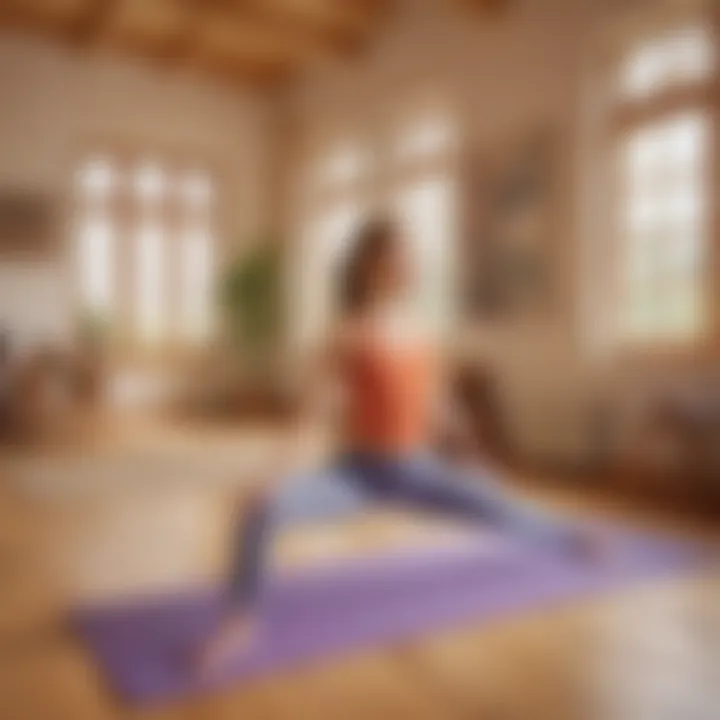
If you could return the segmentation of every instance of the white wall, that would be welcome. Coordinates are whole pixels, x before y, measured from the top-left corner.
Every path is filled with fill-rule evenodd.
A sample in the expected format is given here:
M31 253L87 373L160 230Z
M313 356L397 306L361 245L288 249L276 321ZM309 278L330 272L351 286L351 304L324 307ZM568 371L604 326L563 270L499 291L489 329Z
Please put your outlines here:
M45 42L19 37L1 37L0 42L0 187L35 189L52 194L61 204L71 186L73 169L79 153L98 143L130 145L150 152L168 150L208 159L221 169L225 192L221 233L227 246L241 242L265 224L269 143L264 102L250 93L120 58L64 50ZM71 326L73 310L63 260L33 267L17 267L0 261L0 322L25 335L60 336ZM67 228L59 221L57 229L59 241L67 242Z
M628 408L634 411L672 382L681 384L700 375L691 365L667 368L658 357L624 368L598 347L598 322L601 315L595 284L607 259L606 243L612 235L612 219L597 200L603 195L602 160L607 160L603 107L609 68L606 42L624 36L629 26L645 29L664 3L582 2L575 0L515 0L505 18L478 20L437 0L401 0L397 13L366 55L311 70L287 103L298 132L297 148L287 168L289 198L304 187L310 164L339 141L363 142L378 155L388 151L390 134L423 111L424 102L444 103L459 121L463 153L492 154L497 148L517 142L526 132L542 126L554 128L559 137L556 230L547 250L556 293L553 307L531 320L496 323L469 322L459 335L460 346L473 357L488 363L499 377L517 442L528 453L580 458L594 438L592 410L599 400L612 399L621 417ZM303 211L302 193L296 193L288 215L290 229L299 227ZM371 198L382 197L387 190L382 183L370 189Z
M434 0L406 0L384 33L365 56L312 70L294 94L291 108L300 133L299 164L287 169L297 187L309 164L337 141L352 140L368 143L372 151L383 153L400 118L412 119L426 102L445 104L458 119L464 152L493 153L496 147L522 140L523 134L539 127L555 128L559 138L556 231L548 251L556 288L553 307L533 320L497 325L473 323L464 329L461 340L467 351L496 368L512 411L514 432L529 452L556 441L562 453L580 450L584 440L578 407L591 390L592 369L583 363L577 336L577 218L581 169L575 157L581 122L581 98L586 51L594 20L586 4L570 0L519 0L506 18L481 21ZM290 220L296 228L302 212L302 202L297 200ZM561 428L551 439L548 427Z

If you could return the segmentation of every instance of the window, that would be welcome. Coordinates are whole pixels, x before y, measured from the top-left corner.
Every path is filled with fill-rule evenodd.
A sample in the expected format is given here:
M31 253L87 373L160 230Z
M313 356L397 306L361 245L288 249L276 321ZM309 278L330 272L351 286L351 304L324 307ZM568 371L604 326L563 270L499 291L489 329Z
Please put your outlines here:
M418 274L416 307L430 329L441 333L450 326L454 307L452 275L457 235L454 183L451 159L457 143L457 128L445 114L429 113L405 125L395 139L392 173L395 177L394 202L395 213L401 223L414 255Z
M646 41L633 51L622 67L621 76L621 91L628 99L641 99L674 87L705 81L712 72L715 60L713 44L708 32L702 27L689 26L655 39Z
M358 181L364 173L365 158L360 149L354 146L346 146L338 148L327 156L320 165L317 180L320 186L345 185Z
M704 311L700 289L700 278L704 265L707 237L704 160L708 142L708 120L701 112L685 114L644 126L629 137L624 152L626 197L625 238L621 263L623 304L627 309L624 318L624 332L631 337L674 340L696 335L703 327Z
M397 214L414 253L418 276L416 303L419 311L432 328L441 329L449 323L452 308L450 274L451 249L453 244L454 208L450 182L445 177L436 177L417 181L400 189L396 197Z
M684 29L639 47L626 63L621 74L626 106L629 98L639 109L629 122L622 123L619 144L620 175L619 242L617 253L616 293L618 334L626 343L685 343L704 334L709 324L709 280L706 275L711 241L708 198L710 174L706 159L711 156L712 110L700 96L683 95L682 99L654 105L654 101L671 89L698 84L709 79L712 67L710 39L698 30Z
M136 240L135 275L136 284L134 294L136 316L134 325L143 341L150 343L160 341L167 326L164 315L166 309L164 301L164 255L164 239L159 222L150 220L138 231Z
M211 309L213 264L212 239L207 229L201 226L188 229L182 239L181 274L181 303L180 334L187 341L194 342L204 339L211 329Z
M100 211L94 210L87 213L78 232L78 262L80 270L81 286L85 308L94 315L105 316L110 313L114 286L112 272L114 257L114 239L110 222Z
M299 256L293 266L299 271L295 278L298 302L293 304L295 339L303 348L311 347L323 338L328 328L335 310L334 303L335 276L356 227L361 219L364 208L363 191L369 168L367 155L360 144L346 142L336 145L315 164L311 172L311 179L306 188L307 219L303 224L303 234L298 245Z
M205 172L180 170L154 162L116 162L108 158L94 158L85 163L78 175L76 249L79 301L82 310L123 328L124 334L144 345L157 345L175 341L197 342L206 338L212 328L213 232L214 186Z
M334 303L335 280L354 230L361 217L360 206L348 198L348 201L337 205L308 227L308 234L303 244L313 249L306 257L301 295L304 304L302 325L300 331L303 340L311 342L324 336L329 328L335 308Z
M408 128L400 136L395 144L396 159L403 161L431 158L445 155L454 145L456 139L453 125L444 117L440 115L433 117L427 117Z
M298 257L293 266L298 268L297 294L299 301L292 309L299 314L294 325L301 345L311 345L323 336L333 314L333 296L335 273L341 265L355 231L370 203L381 213L388 213L398 220L416 260L418 279L415 307L434 331L448 328L454 308L452 274L456 214L453 169L450 161L457 144L457 127L446 114L433 109L422 113L406 113L390 138L386 152L372 154L360 143L342 142L314 163L301 190L307 214L298 248Z
M193 172L181 177L177 185L181 201L180 263L179 292L180 296L178 333L186 342L196 342L205 338L212 330L212 286L214 261L212 229L213 187L208 177L202 173Z
M77 230L77 265L79 269L80 288L84 309L94 315L105 316L111 312L115 287L113 271L116 245L113 229L109 199L115 185L116 179L113 167L105 161L97 160L88 163L79 176L79 183L81 190L79 220Z

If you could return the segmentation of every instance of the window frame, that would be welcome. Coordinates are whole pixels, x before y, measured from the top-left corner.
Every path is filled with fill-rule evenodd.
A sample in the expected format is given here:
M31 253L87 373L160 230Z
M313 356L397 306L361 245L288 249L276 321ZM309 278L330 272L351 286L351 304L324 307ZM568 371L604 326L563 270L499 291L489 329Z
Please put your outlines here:
M317 252L307 241L308 231L329 219L341 208L354 206L358 218L374 212L394 214L402 196L422 184L439 180L447 184L453 218L454 242L448 257L448 280L447 319L442 330L446 336L460 324L459 301L457 287L459 244L462 233L462 221L460 183L460 149L463 141L461 117L453 103L412 94L381 111L369 131L361 131L352 123L336 122L315 136L316 140L305 147L302 156L297 203L300 232L297 241L292 246L289 261L292 275L290 286L300 293L305 286L308 270L304 267L309 253ZM447 139L412 152L402 152L401 142L403 135L433 126L437 122L448 125ZM333 181L322 175L322 170L332 164L333 155L347 150L359 153L359 171L355 176ZM307 338L300 328L291 340L303 353L312 348L316 339L311 331ZM303 329L314 325L314 320L307 320L304 300L297 307L296 326Z
M66 183L63 198L64 271L67 281L69 306L73 313L73 327L77 329L79 320L87 310L80 289L77 255L77 234L80 198L77 187L77 173L92 158L108 158L123 172L134 172L146 161L151 160L172 175L194 170L200 171L212 180L214 191L207 227L213 240L214 268L220 268L224 251L223 239L228 231L226 192L230 178L229 166L207 151L188 151L168 142L138 143L100 135L87 137L70 148L64 163ZM189 341L177 323L172 323L158 342L145 342L136 314L136 275L132 271L136 251L137 221L142 215L135 203L130 209L121 197L117 202L115 223L120 229L113 232L123 246L117 255L113 271L117 313L114 318L110 346L113 358L122 363L151 367L171 361L181 361L195 357L216 335L216 313L211 311L210 328L206 342ZM183 276L179 266L180 248L169 256L174 270L164 286L165 303L177 299L174 294ZM174 227L177 217L171 217L162 227Z
M643 362L647 357L684 360L690 355L711 354L720 348L720 208L720 53L716 52L714 72L706 79L691 83L671 85L647 96L629 98L621 96L619 78L623 63L640 44L686 26L701 25L707 32L711 43L717 44L720 37L720 12L710 23L707 18L686 18L668 25L655 27L653 33L637 34L613 54L607 132L607 142L611 152L611 190L609 194L609 207L611 211L610 294L612 332L615 354L625 359ZM620 257L624 227L622 221L623 156L622 145L633 131L685 114L697 112L706 116L708 123L708 141L705 185L707 230L706 265L700 278L704 319L702 329L690 337L673 339L649 338L633 338L621 330L624 292Z

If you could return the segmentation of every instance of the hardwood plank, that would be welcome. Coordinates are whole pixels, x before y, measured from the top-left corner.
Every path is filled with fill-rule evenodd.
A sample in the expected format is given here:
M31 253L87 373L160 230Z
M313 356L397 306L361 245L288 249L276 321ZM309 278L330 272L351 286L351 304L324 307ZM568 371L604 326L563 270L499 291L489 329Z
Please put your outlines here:
M146 482L117 474L108 480L97 475L92 484L59 470L71 456L54 460L55 472L31 481L18 464L0 465L0 530L0 719L5 720L234 720L241 717L256 720L372 720L379 718L426 720L716 720L720 700L720 576L711 574L669 581L477 627L470 626L379 649L325 659L223 691L151 708L124 707L108 690L89 656L64 627L63 612L79 597L122 593L216 576L223 567L230 518L229 499L240 490L207 481L209 474L196 482ZM416 539L439 528L391 515L380 515L357 522L288 536L276 548L281 564L313 561L313 542L340 554L366 548L376 552L404 537ZM208 467L232 438L225 433L198 432L193 442L193 430L143 427L142 433L118 433L116 442L96 443L94 453L112 463L136 450L174 456L180 451L206 452ZM591 501L575 494L567 499L576 509L595 509Z

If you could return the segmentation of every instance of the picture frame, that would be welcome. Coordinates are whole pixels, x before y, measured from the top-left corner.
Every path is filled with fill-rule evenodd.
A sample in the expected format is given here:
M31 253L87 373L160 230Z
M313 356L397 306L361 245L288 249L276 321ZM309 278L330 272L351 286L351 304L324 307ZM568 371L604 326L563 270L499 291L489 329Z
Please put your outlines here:
M557 176L557 144L554 134L547 130L536 130L494 154L477 152L470 159L467 184L469 213L464 261L464 306L471 317L478 319L506 319L542 313L549 309L554 293L552 273L552 249L557 231L556 204Z
M57 213L56 204L47 192L12 188L0 188L0 260L42 260L55 256L57 249L53 229L56 224L55 220Z

